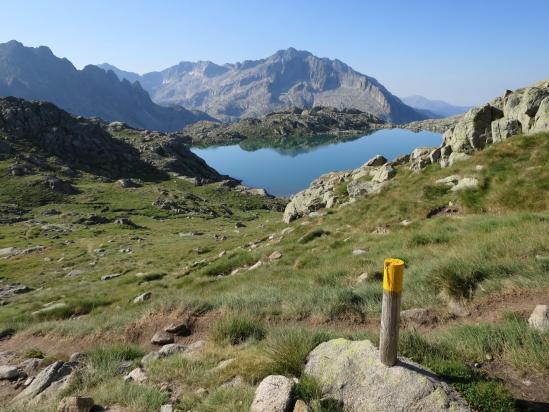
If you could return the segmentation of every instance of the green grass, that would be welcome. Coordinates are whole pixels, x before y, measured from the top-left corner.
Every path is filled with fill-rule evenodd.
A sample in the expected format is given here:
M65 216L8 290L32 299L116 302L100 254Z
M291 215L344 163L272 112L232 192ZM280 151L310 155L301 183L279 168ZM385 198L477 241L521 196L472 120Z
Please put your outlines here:
M236 315L219 321L215 324L213 331L213 338L215 342L222 343L227 342L233 345L236 345L244 342L250 339L261 340L265 337L266 331L265 329L258 320Z

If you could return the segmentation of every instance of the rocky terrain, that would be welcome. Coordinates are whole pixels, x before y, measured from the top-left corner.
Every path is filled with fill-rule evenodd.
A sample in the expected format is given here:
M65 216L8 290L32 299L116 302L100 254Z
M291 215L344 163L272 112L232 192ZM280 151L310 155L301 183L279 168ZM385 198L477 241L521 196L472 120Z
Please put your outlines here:
M99 65L107 70L113 70L121 79L138 80L156 103L167 105L179 105L191 109L201 110L218 119L233 121L240 118L257 117L292 107L308 108L319 106L356 109L370 113L385 120L400 123L423 119L425 115L408 106L390 92L374 78L361 74L340 61L317 57L308 52L290 48L278 52L265 59L220 65L208 61L196 62L183 62L159 72L151 72L141 76L119 70L110 65Z
M126 80L120 80L112 73L108 73L90 64L79 71L68 60L56 57L49 48L42 46L37 48L27 47L16 41L0 44L0 96L13 96L27 99L49 101L73 114L89 117L98 117L106 121L122 121L132 126L146 129L166 131L178 131L186 125L201 120L212 120L204 113L189 111L182 107L163 107L152 102L148 94L138 83L131 83Z
M282 213L286 202L218 174L185 149L189 136L135 129L122 124L73 117L52 105L12 98L0 99L0 404L6 412L103 410L115 412L221 411L353 411L366 410L543 411L548 406L549 313L548 182L547 82L512 92L451 122L441 148L422 148L398 159L373 158L356 170L322 176L307 191L297 194ZM402 258L406 263L400 318L399 363L390 369L380 363L378 352L383 262L389 256Z
M194 145L224 144L238 142L248 139L267 141L281 137L304 137L321 135L344 136L352 136L363 135L380 128L387 127L386 122L372 115L358 110L346 109L341 110L327 107L316 107L308 109L295 108L271 113L259 119L254 118L246 119L230 124L202 121L186 127L181 133L188 136Z
M473 108L463 115L437 120L427 120L409 123L405 127L415 131L426 130L443 133L443 142L440 148L418 148L409 155L400 157L391 162L379 156L370 160L359 168L346 172L335 172L324 175L312 182L310 187L294 195L286 208L283 219L287 223L296 218L323 208L331 208L347 204L362 195L379 193L385 184L396 175L394 165L406 164L412 170L418 171L432 164L438 164L442 167L448 167L456 162L467 159L476 151L482 150L491 144L503 141L514 135L538 133L549 130L549 81L543 81L530 87L510 91L481 107ZM444 183L452 184L452 190L459 190L478 186L478 179L456 177Z

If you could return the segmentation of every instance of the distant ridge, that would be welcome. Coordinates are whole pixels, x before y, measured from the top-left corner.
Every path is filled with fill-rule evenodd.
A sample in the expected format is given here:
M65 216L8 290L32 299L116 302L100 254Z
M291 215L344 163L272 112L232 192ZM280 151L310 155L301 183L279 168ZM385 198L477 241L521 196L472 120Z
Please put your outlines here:
M416 95L402 98L400 99L405 103L410 106L421 111L431 118L442 118L464 113L468 111L473 106L455 106L441 100L432 100L422 96Z
M11 96L34 100L49 101L73 114L89 117L98 117L107 121L121 121L135 127L163 131L176 131L193 122L210 119L206 114L193 112L180 107L163 107L155 104L139 83L119 79L114 73L105 71L93 65L89 65L78 71L68 59L56 57L48 47L42 46L36 48L27 47L16 41L0 44L0 96Z
M291 48L279 51L267 58L258 60L248 60L241 63L218 65L209 61L183 62L161 71L148 73L141 75L121 70L109 64L100 65L103 69L112 70L120 79L138 80L156 103L166 105L175 104L203 111L214 117L227 120L233 120L250 117L260 117L269 113L293 107L308 108L318 106L327 106L340 109L349 108L364 111L386 120L398 123L402 123L426 118L425 114L405 104L397 97L392 94L374 78L359 73L341 61L317 57L308 52Z

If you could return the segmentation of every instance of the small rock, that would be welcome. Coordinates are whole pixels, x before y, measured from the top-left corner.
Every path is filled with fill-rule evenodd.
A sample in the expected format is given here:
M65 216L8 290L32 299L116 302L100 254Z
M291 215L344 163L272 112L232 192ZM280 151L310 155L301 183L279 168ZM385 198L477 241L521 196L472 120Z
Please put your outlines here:
M282 256L281 252L277 251L273 251L269 256L269 260L271 261L280 259Z
M207 395L208 391L204 388L199 388L194 391L194 393L198 396L202 397L206 395Z
M364 272L360 275L359 275L356 281L357 284L362 283L368 280L369 280L370 277L368 272Z
M70 355L69 362L73 363L77 363L77 364L85 362L87 359L87 354L82 352L76 352Z
M121 276L121 274L119 273L115 273L113 274L105 275L101 277L101 280L104 281L110 280Z
M26 375L18 366L4 365L0 365L0 380L14 380L27 377L26 376Z
M451 188L451 191L457 191L469 189L474 189L478 187L479 183L478 179L477 179L473 177L464 177L458 181L456 185Z
M243 384L243 380L241 376L235 376L234 378L229 381L226 382L221 385L220 386L221 389L235 388L240 386Z
M473 364L474 368L480 368L482 365L480 363L476 362Z
M188 346L186 345L171 343L162 346L160 350L158 352L161 357L166 357L174 355L178 353L185 352L188 348ZM173 342L173 337L172 340Z
M448 309L449 313L457 317L467 317L471 315L467 308L458 302L454 300L450 300L448 303Z
M380 155L376 155L376 156L367 161L363 166L371 167L374 166L381 166L387 163L387 159L384 156Z
M489 352L487 355L486 353L485 359L488 361L493 361L494 358L493 357Z
M255 394L252 404L250 408L250 412L285 412L289 407L291 402L292 394L295 383L293 380L281 375L270 375L263 379L257 388Z
M241 222L237 222L235 225L235 228L243 228L247 226L245 224Z
M142 365L146 365L149 363L153 361L161 358L161 355L157 352L151 352L147 354L141 359L141 363Z
M354 249L352 253L352 254L356 256L359 255L366 254L367 252L366 250L362 249Z
M124 376L124 380L128 381L129 380L136 381L134 382L140 383L144 382L147 378L145 371L141 368L136 368L131 371L131 372Z
M410 220L404 219L406 220L403 220L399 223L403 226L407 226L411 224L412 222Z
M264 263L260 260L253 265L248 268L249 271L256 269L262 266L263 264Z
M306 403L305 402L301 400L297 400L294 406L293 411L294 412L309 412L310 410Z
M173 335L163 331L159 331L151 338L151 342L152 344L161 345L169 344L174 342L174 340Z
M533 311L528 320L530 327L541 332L549 331L549 305L536 305Z
M59 412L89 412L94 406L94 402L92 398L89 397L73 396L72 397L64 398L60 403L57 410Z
M84 271L83 270L73 269L75 270L71 270L67 275L67 277L72 277L80 275L84 273Z
M176 322L172 323L165 327L164 331L168 333L173 334L180 336L187 336L191 334L191 329L189 325L189 321L187 320L188 321Z
M236 359L235 358L232 358L221 361L216 367L215 367L211 370L214 371L219 371L226 368L228 366L235 362Z
M114 222L115 224L128 227L131 228L139 228L139 226L129 219L127 218L122 218L124 217L120 218L117 218Z
M152 293L150 292L146 292L138 296L133 299L133 303L139 304L137 303L142 303L148 300L152 297Z
M429 309L421 308L414 308L402 311L401 310L400 316L403 321L407 323L411 323L415 324L420 325L431 323L434 319L434 317L431 313Z
M161 406L160 411L161 412L173 412L174 410L173 405L169 404L165 404Z

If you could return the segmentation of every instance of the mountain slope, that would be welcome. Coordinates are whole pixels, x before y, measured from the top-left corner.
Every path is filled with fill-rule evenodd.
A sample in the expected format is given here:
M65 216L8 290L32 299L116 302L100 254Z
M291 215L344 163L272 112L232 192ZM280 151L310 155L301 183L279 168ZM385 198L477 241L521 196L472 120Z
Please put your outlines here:
M362 74L340 61L317 57L306 51L300 51L290 48L277 52L268 58L232 64L218 65L209 61L191 62L184 62L159 72L153 72L142 75L139 79L140 83L151 95L155 102L166 105L176 104L204 111L215 117L231 120L248 117L257 117L294 106L304 108L319 106L329 106L337 108L352 108L371 113L386 120L401 123L426 118L423 114L406 105L397 97L393 95L375 79ZM115 69L115 73L123 78L133 79L136 73L128 73Z
M402 98L401 99L404 103L418 110L429 112L436 116L442 118L464 113L470 109L470 106L455 106L441 100L432 100L422 96L416 95Z
M169 108L160 106L152 102L146 91L137 83L131 83L127 80L119 80L116 75L90 65L78 71L69 60L56 57L49 48L43 46L36 48L26 47L14 40L0 45L0 96L13 96L28 99L49 101L74 114L90 117L95 116L108 121L123 121L135 127L166 131L178 130L195 121L209 119L205 114L192 112L182 108Z

